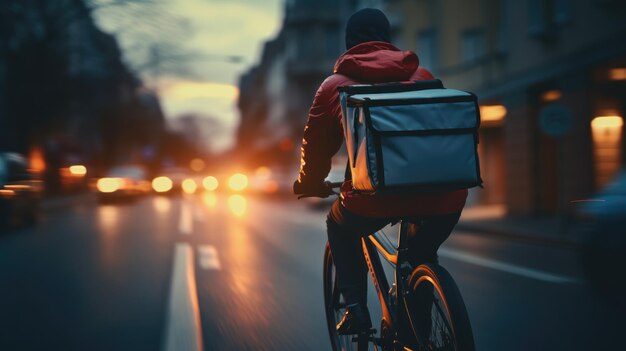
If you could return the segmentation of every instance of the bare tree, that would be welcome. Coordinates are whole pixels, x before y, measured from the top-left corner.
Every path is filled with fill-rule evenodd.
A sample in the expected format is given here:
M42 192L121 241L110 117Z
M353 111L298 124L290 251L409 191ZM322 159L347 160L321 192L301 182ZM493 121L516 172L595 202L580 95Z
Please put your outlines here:
M234 55L210 55L188 47L184 45L192 34L192 28L189 21L171 12L165 0L86 0L96 17L104 20L100 22L106 22L107 29L117 36L125 53L127 61L137 74L151 81L152 88L158 88L158 82L160 77L168 75L192 79L199 79L203 76L194 70L193 62L214 61L241 63L242 57Z
M189 68L188 61L197 58L199 54L184 46L185 39L191 35L191 28L188 21L173 13L167 8L167 3L161 0L86 0L90 9L105 28L116 36L120 42L127 62L135 72L144 78L149 78L154 86L161 75L188 76L193 76L193 72Z

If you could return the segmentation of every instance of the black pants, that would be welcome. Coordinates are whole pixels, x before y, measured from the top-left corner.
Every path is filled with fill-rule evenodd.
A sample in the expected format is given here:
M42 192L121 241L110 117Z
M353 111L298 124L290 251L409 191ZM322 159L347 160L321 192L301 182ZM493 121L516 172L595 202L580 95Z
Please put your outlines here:
M339 289L344 297L346 304L351 304L361 302L366 303L367 281L367 267L362 249L361 238L366 235L370 235L386 226L394 220L393 218L368 218L349 212L338 199L333 205L327 217L327 226L328 238L335 265ZM409 229L409 247L412 264L416 265L426 262L437 262L437 249L449 236L460 217L460 213L448 215L422 216L418 218L408 219Z

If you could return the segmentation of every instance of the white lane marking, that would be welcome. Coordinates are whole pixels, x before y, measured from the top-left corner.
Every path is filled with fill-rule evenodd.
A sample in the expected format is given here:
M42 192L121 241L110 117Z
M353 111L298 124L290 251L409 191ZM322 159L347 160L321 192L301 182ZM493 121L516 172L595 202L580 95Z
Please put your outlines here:
M192 247L187 243L176 243L175 248L172 273L170 285L169 297L164 346L164 351L199 351L203 349L203 344L201 330L201 325L197 295Z
M537 270L490 259L459 251L445 248L440 248L438 252L441 257L443 257L469 263L484 267L509 273L537 280L553 283L557 283L561 284L570 283L578 284L585 283L581 280L576 278L550 273L544 272Z
M202 269L209 270L220 270L221 266L217 250L214 246L202 245L198 247L199 258L198 256L199 261L199 265Z
M188 235L192 234L193 230L193 219L192 214L193 216L192 210L189 203L183 202L181 205L180 217L178 227L180 233Z

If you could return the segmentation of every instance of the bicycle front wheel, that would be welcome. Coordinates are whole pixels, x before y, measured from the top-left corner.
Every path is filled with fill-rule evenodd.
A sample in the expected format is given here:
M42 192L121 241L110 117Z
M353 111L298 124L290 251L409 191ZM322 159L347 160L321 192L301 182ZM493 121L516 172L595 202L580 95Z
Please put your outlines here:
M340 320L345 312L345 303L339 291L334 263L329 245L327 243L325 250L324 257L323 278L325 307L327 323L330 339L333 351L352 351L357 349L352 341L352 336L346 336L338 335L336 331L336 325Z
M403 332L404 343L411 349L470 351L475 351L473 335L467 311L458 287L447 270L437 264L423 264L414 269L409 280L408 293L405 298L405 305L408 324Z

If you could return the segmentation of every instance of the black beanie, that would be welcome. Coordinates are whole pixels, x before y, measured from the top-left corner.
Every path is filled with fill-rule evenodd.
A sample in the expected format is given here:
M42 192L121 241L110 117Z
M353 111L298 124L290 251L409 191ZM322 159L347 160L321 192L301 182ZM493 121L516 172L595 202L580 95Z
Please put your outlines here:
M346 48L349 49L361 43L371 41L376 41L391 42L390 24L387 18L383 12L377 9L365 8L354 13L347 21L345 38L346 42Z

